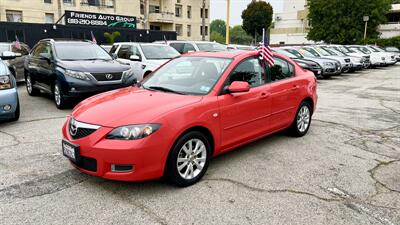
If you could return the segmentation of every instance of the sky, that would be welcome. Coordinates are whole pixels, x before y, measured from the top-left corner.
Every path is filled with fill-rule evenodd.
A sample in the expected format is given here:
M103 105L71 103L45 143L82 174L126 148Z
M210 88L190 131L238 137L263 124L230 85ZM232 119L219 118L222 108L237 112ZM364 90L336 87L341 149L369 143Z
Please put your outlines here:
M244 10L251 1L252 0L231 0L230 25L232 26L242 24L241 14L243 10ZM226 0L210 0L210 14L211 20L218 19L226 20ZM268 2L273 6L274 12L281 12L283 7L283 0L265 0Z

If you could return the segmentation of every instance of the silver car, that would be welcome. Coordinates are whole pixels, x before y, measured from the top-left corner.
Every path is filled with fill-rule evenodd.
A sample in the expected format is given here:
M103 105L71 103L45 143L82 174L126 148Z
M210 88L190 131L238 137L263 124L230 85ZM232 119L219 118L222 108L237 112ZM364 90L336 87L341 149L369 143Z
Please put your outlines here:
M7 60L11 60L15 58L15 54L11 52L5 51L0 54L0 121L6 120L10 120L14 121L19 119L20 113L20 109L18 95L17 90L16 81L14 77L10 72L9 68L2 59Z
M341 64L342 72L348 72L351 70L352 66L351 60L349 57L345 57L341 56L333 55L320 47L316 46L312 47L310 46L306 46L308 47L302 47L299 49L306 51L310 53L316 57L321 57L338 60Z
M12 52L17 56L13 59L4 60L5 65L7 66L13 76L16 78L17 82L23 81L25 80L24 73L24 62L26 57L29 53L30 49L29 46L23 43L20 43L20 48L15 47L17 46L15 42L11 43L4 42L0 42L0 54L3 52Z

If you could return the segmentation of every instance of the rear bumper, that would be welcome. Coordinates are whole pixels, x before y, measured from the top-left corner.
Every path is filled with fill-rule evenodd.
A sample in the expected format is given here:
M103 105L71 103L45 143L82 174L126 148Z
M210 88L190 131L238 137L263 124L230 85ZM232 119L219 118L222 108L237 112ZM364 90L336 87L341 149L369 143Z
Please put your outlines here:
M13 89L1 90L0 91L0 119L6 119L14 117L14 114L18 105L18 94L16 88L11 88ZM5 105L10 105L11 107L11 109L7 111L3 109Z

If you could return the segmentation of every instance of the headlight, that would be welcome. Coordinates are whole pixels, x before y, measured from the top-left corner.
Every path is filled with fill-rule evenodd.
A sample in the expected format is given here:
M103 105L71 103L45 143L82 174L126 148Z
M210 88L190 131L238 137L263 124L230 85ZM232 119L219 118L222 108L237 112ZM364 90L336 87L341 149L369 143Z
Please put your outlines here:
M9 75L2 75L4 76L0 76L0 90L8 89L12 88L12 85L11 80Z
M324 62L324 65L327 66L333 66L335 65L331 62Z
M143 124L141 125L132 125L124 126L116 128L109 133L106 138L108 139L125 140L135 140L147 137L155 132L160 128L160 124Z
M308 67L309 66L304 63L300 62L298 62L299 65L304 68L304 67Z
M87 72L74 71L70 70L66 70L65 73L66 76L69 76L77 79L86 80L90 80L89 75L91 74Z
M128 78L134 75L134 73L133 69L129 69L129 70L123 72L123 76L127 78Z

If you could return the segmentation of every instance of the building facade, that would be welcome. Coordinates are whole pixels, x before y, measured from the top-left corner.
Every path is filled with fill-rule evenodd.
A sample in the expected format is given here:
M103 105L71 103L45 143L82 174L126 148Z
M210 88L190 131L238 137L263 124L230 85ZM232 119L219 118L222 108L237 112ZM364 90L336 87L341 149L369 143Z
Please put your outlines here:
M132 16L137 18L137 29L145 29L165 31L177 31L177 39L186 40L202 40L202 17L204 11L205 21L205 30L206 40L209 40L209 12L210 0L112 0L0 0L0 21L7 22L15 22L34 23L65 24L63 17L65 11L73 11L108 14L126 16ZM203 3L205 7L203 11Z
M306 38L309 28L309 23L307 17L308 13L307 4L307 0L283 0L283 12L281 13L274 14L274 27L271 31L271 44L301 44L312 43Z
M400 4L392 4L392 8L390 13L387 15L388 21L386 24L382 24L379 28L379 32L381 33L381 38L389 38L397 36L400 36Z

